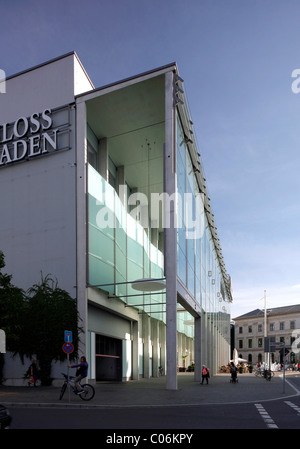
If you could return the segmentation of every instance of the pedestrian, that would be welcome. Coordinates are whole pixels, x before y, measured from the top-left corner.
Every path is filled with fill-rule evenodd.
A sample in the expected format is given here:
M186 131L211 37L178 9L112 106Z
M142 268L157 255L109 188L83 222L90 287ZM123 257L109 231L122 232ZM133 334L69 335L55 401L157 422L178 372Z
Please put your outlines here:
M230 370L231 376L231 382L236 383L237 381L237 368L235 366L233 362L231 362Z
M29 383L33 383L33 386L36 387L37 387L36 383L38 375L37 360L35 359L33 359L28 371L29 371L30 378Z
M201 384L203 384L203 383L206 378L206 382L208 385L208 378L210 377L210 373L209 368L207 368L204 364L202 367L202 380Z
M74 380L75 386L77 390L77 394L81 394L83 391L83 389L81 385L80 386L80 381L88 375L88 364L86 358L87 357L82 356L79 364L71 365L67 366L70 368L78 368L76 372L76 376Z

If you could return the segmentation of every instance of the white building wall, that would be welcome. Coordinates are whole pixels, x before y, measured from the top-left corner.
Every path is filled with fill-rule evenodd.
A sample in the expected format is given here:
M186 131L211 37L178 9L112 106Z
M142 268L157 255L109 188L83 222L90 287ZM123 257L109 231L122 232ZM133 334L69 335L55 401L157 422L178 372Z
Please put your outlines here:
M75 111L72 108L70 118L70 149L59 153L0 166L0 186L1 192L0 207L1 211L0 234L0 248L4 253L7 273L13 274L13 284L25 289L40 281L41 272L45 275L50 274L58 279L60 287L67 290L72 296L76 296L76 188L75 179L76 175L75 158ZM29 117L34 113L41 113L46 109L52 109L65 105L74 103L74 94L75 84L77 93L83 89L90 90L92 86L74 53L10 78L6 82L6 93L1 95L0 114L0 124L15 122L21 117Z
M62 140L68 143L67 148L54 154L28 158L22 161L7 163L7 159L2 157L0 171L0 187L1 191L0 204L0 249L5 255L5 272L13 275L12 282L25 290L41 280L41 273L45 276L49 274L57 278L59 287L68 291L72 297L76 297L76 250L77 246L76 231L76 174L75 107L75 94L91 90L93 86L74 52L8 78L6 82L6 92L1 95L0 110L0 146L2 151L4 143L3 125L14 123L21 117L28 119L33 113L40 114L46 109L53 110L70 104L69 115L67 108L63 114L63 121L67 116L68 130ZM23 366L18 357L11 359L10 354L6 354L4 377L12 384L21 380L28 362ZM62 370L54 366L53 376ZM26 133L23 139L30 139Z
M0 123L12 122L21 116L28 116L35 112L39 112L46 108L54 108L74 101L74 95L93 89L93 86L81 65L76 54L73 52L67 55L36 67L11 77L6 80L6 93L1 95L0 112Z

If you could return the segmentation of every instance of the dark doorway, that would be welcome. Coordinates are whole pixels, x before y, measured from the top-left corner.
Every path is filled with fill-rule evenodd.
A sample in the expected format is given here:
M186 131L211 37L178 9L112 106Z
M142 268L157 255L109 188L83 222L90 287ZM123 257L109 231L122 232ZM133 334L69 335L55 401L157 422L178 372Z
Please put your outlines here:
M122 381L122 340L117 339L100 335L96 335L96 381Z

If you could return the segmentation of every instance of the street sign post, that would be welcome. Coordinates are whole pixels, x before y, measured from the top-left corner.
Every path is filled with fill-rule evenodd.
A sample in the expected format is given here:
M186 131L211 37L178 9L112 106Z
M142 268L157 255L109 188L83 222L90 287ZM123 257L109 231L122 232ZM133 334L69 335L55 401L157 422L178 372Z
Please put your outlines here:
M63 350L67 355L67 364L68 366L67 371L67 376L69 381L69 354L73 352L74 351L74 347L72 343L72 331L69 331L65 330L64 335L64 339L65 343L64 343L62 348ZM68 397L70 403L70 385L68 382Z
M64 341L67 343L72 343L72 331L69 331L65 330L65 337Z
M64 343L63 346L63 351L68 355L74 351L74 347L72 343Z
M270 342L270 352L274 352L279 349L283 348L284 344L283 342Z
M285 360L286 352L285 343L283 342L270 342L270 351L273 352L274 352L279 349L280 353L282 352L283 358L283 393L285 393Z

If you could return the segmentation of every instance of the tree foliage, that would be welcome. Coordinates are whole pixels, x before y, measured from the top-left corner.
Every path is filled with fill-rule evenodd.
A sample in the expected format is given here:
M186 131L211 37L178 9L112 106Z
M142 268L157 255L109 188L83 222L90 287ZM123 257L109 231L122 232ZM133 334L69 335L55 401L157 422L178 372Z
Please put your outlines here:
M22 341L20 341L20 336L22 329L22 323L24 315L25 295L23 290L13 285L11 281L12 276L1 272L5 265L4 255L0 250L0 329L4 329L6 336L6 346L7 350L16 353L20 351L22 352Z
M26 339L29 350L25 353L28 356L35 354L38 360L41 371L41 375L42 385L50 382L51 366L52 361L63 361L67 355L62 351L64 339L64 331L68 330L72 331L75 351L70 355L70 359L74 359L78 357L78 353L79 333L81 329L78 325L79 319L76 302L66 291L59 288L56 280L49 275L44 278L42 277L41 282L33 286L27 293L26 314L28 318L24 328L25 332L24 339Z
M52 361L63 361L67 356L62 350L65 330L72 331L73 337L74 352L70 356L70 360L78 358L78 350L79 336L82 329L79 325L79 316L76 302L66 291L59 288L57 280L48 275L45 277L41 276L41 281L30 288L26 293L11 284L11 276L4 274L0 272L0 328L6 332L7 350L19 355L23 362L24 356L31 357L36 357L40 368L42 385L47 385L51 383L51 369ZM0 252L0 271L4 266L4 254Z

